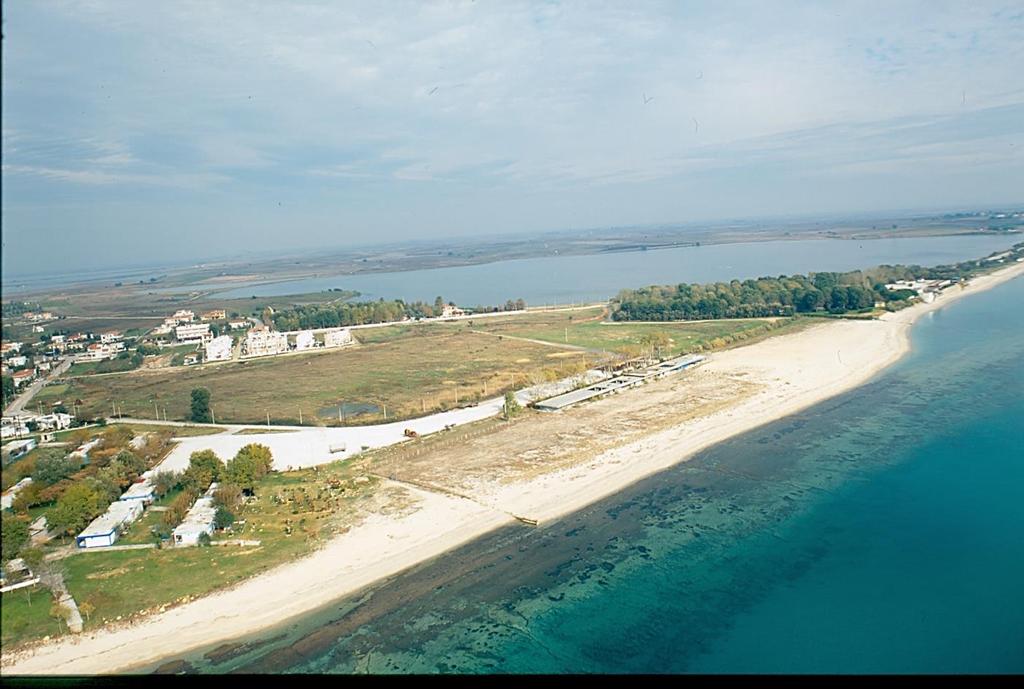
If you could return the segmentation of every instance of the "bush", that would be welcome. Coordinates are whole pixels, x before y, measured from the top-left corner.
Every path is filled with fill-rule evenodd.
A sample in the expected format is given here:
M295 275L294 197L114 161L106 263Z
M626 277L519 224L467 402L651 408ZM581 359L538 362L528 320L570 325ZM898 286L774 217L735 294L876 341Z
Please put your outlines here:
M153 476L152 481L154 488L154 492L157 497L162 497L171 491L179 487L181 483L180 475L170 471L161 471Z
M233 510L241 503L242 495L242 491L239 486L232 484L224 484L219 486L214 495L214 505L219 508L223 508L229 511Z
M215 514L214 521L214 527L219 530L225 529L231 526L234 522L236 518L234 514L223 507L218 507Z
M27 521L4 510L2 517L2 539L0 543L0 559L4 563L15 557L29 539L29 531Z
M211 539L209 534L203 531L198 538L198 545L201 547L207 547L211 545Z
M50 454L41 456L37 459L32 478L36 482L47 485L52 485L72 475L79 467L78 461L68 457Z
M183 492L174 499L163 514L162 523L171 529L179 525L199 495L195 492L186 488Z

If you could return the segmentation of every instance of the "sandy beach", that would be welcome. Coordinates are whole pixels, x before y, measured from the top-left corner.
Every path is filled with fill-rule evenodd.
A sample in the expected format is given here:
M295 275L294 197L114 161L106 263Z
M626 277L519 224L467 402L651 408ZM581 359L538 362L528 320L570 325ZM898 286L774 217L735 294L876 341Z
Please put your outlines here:
M144 619L132 626L86 633L2 656L2 674L95 674L121 672L173 655L259 631L305 613L515 521L512 514L538 520L541 528L548 522L616 492L637 481L680 462L711 445L796 412L868 382L910 350L909 328L916 319L965 297L1024 274L1024 264L1014 264L989 275L977 278L964 288L953 288L930 304L922 304L870 321L828 320L804 330L714 354L708 362L692 373L706 386L727 384L747 390L737 401L686 421L636 438L573 463L517 481L473 479L469 499L402 485L416 501L412 508L394 516L374 515L308 556L232 587ZM645 394L639 390L600 401L609 409L628 404L629 396ZM562 419L571 419L575 410L568 410Z

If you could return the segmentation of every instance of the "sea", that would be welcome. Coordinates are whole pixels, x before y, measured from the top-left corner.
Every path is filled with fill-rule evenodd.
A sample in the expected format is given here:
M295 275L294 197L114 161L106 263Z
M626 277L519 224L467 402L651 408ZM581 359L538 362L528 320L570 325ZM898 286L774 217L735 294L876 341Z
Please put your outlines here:
M550 525L507 527L280 627L188 654L163 667L205 672L364 673L1024 673L1024 279L1017 279L925 315L912 329L912 352L862 387L732 439Z

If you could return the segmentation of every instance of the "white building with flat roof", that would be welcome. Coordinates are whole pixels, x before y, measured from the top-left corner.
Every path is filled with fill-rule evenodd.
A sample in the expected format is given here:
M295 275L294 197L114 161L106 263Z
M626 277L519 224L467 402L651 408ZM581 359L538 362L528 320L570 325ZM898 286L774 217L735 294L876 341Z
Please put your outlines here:
M209 323L200 323L198 324L178 325L175 329L175 337L179 342L188 344L205 342L212 338Z
M306 330L304 331L300 331L296 336L296 350L305 350L312 349L315 345L315 339L312 330Z
M222 335L211 340L205 345L204 357L206 362L215 361L230 360L232 356L232 349L233 341L231 337L226 335Z
M119 498L120 501L138 501L145 505L151 503L155 498L155 489L148 479L143 480L132 484Z
M70 428L73 420L72 415L58 412L39 416L36 421L42 430L61 430Z
M124 350L124 342L112 342L110 343L94 343L89 345L84 352L77 355L77 360L85 362L94 361L102 361L115 358L119 352Z
M197 500L188 512L183 520L173 531L173 541L175 546L192 546L197 545L201 534L212 535L214 530L214 520L216 512L213 497L218 486L218 483L212 483L204 495Z
M347 328L336 328L338 329L326 330L323 334L325 348L338 347L355 343L351 331Z
M246 357L270 356L288 351L288 339L286 333L273 331L265 329L253 329L247 333L244 345Z

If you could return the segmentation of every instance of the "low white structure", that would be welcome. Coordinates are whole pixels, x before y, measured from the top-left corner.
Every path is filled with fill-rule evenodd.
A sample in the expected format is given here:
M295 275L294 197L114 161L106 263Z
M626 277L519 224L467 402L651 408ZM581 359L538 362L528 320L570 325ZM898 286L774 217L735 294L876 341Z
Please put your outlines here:
M28 361L27 357L23 355L18 355L7 358L6 362L9 366L15 368L22 367L26 365Z
M136 500L123 501L119 500L111 504L105 513L94 520L76 537L76 545L80 548L88 548L109 546L114 544L123 531L143 513L144 507L143 502Z
M306 330L304 331L300 331L296 336L296 343L295 350L307 350L312 349L315 345L315 339L312 330Z
M109 332L101 333L100 338L101 343L107 344L119 341L123 338L120 332L114 331Z
M133 484L119 497L119 501L137 501L145 505L152 503L155 498L154 487L147 478L141 481Z
M233 342L231 336L223 335L210 340L205 346L205 350L204 355L205 361L213 361L230 360L232 355L232 346Z
M179 342L184 344L205 342L212 338L209 323L200 323L196 324L180 325L175 328L175 337Z
M213 496L219 484L213 482L204 495L198 499L186 515L183 521L173 530L173 541L175 546L196 546L202 533L212 536L214 529L214 520L216 509L213 504Z
M89 452L102 441L98 438L85 443L77 448L76 450L69 454L70 457L77 458L83 462L87 461Z
M328 348L344 346L354 343L354 339L349 328L338 328L324 331L323 335L324 339L324 347Z
M252 325L250 321L246 320L239 321L232 321L227 324L232 329L244 329L249 327Z
M29 433L28 427L24 425L5 425L0 428L0 439L5 440L9 438L15 438Z
M0 508L5 509L10 509L19 492L32 483L33 481L31 477L25 477L18 482L7 491L0 497Z
M29 438L21 440L15 440L2 447L3 463L5 464L15 460L27 454L37 446L37 442L35 438Z

